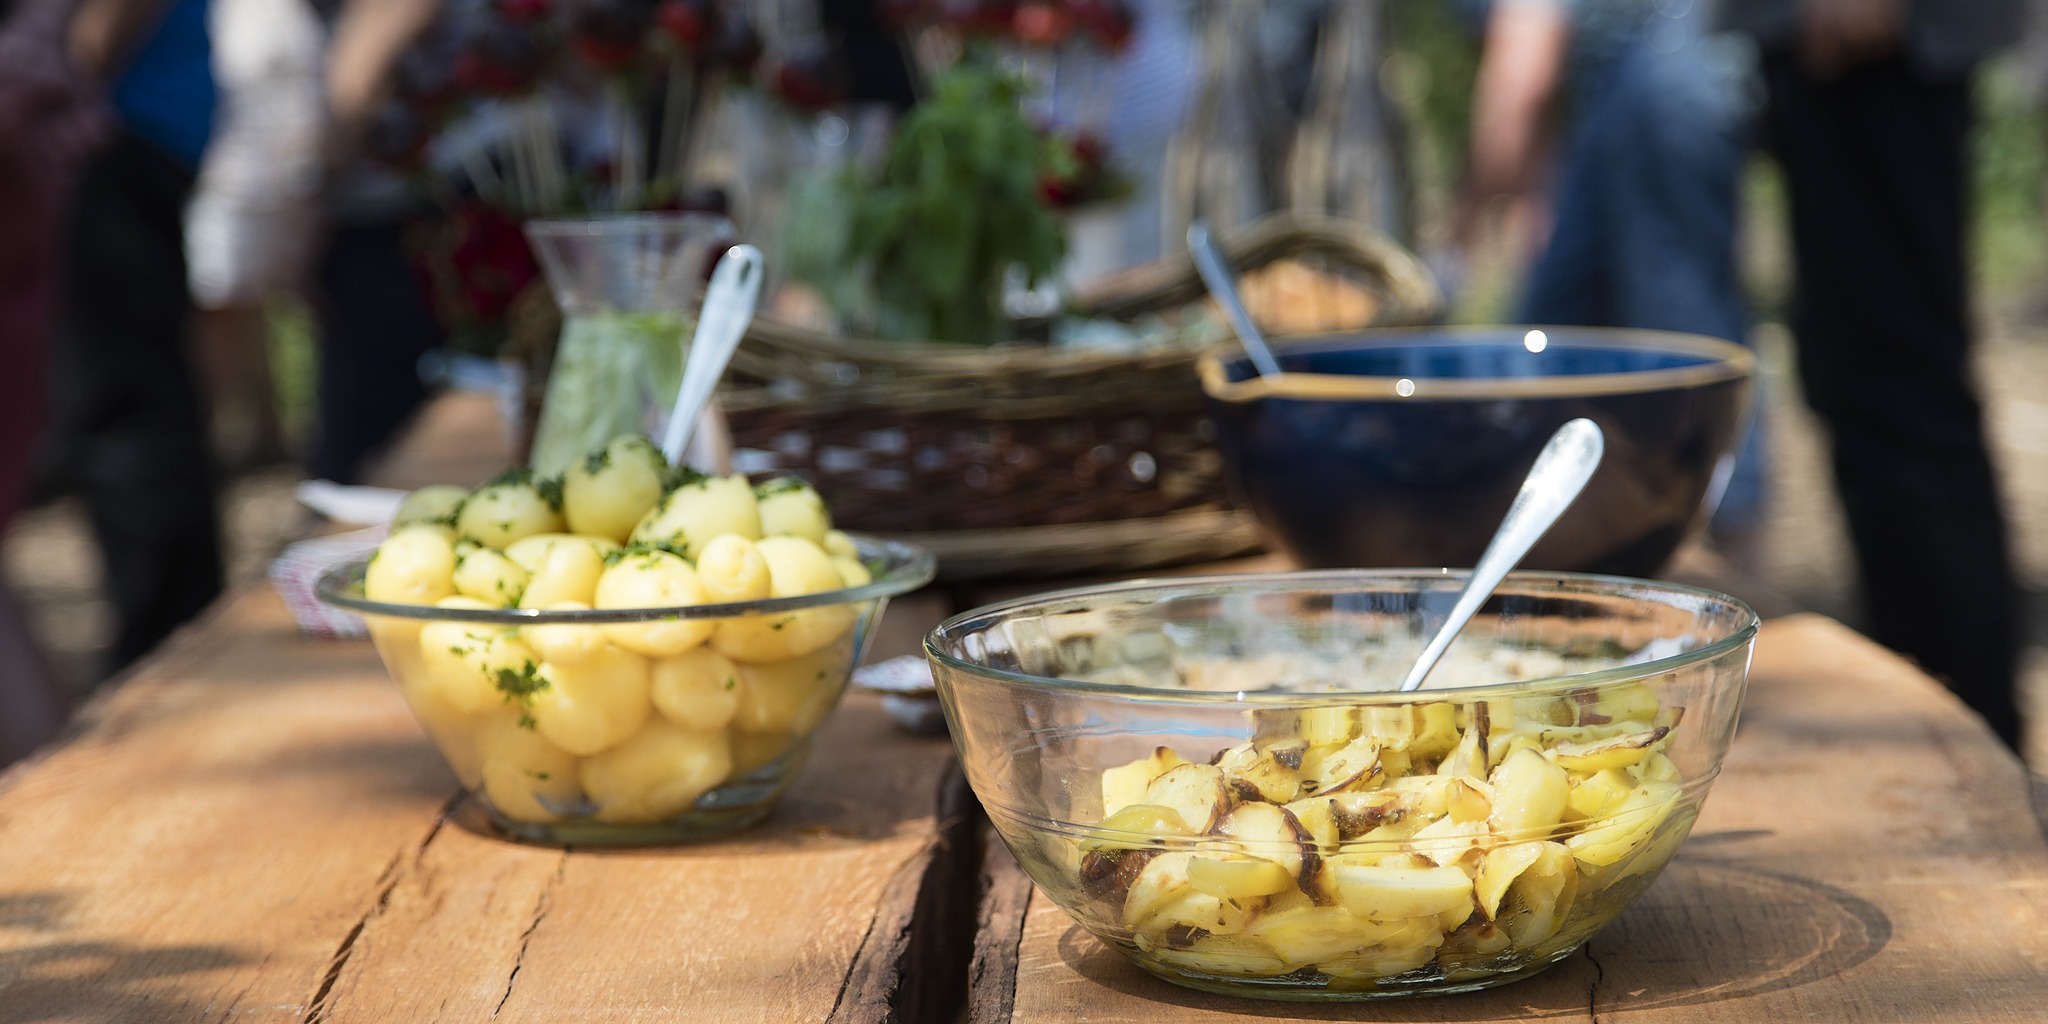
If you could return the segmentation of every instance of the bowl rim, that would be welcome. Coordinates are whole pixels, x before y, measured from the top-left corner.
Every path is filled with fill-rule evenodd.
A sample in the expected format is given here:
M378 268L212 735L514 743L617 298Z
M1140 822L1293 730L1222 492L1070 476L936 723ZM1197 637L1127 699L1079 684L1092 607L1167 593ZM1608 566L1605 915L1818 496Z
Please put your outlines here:
M1395 400L1408 401L1586 397L1699 387L1754 377L1757 365L1755 354L1739 344L1703 335L1663 330L1559 325L1506 324L1445 327L1388 327L1321 333L1279 340L1280 354L1338 347L1381 348L1419 341L1451 346L1494 345L1515 332L1543 331L1555 347L1644 350L1705 358L1707 362L1691 366L1629 372L1521 377L1400 377L1284 372L1273 378L1254 376L1240 381L1229 381L1224 365L1249 359L1227 342L1200 354L1196 367L1206 396L1226 403L1247 403L1267 398L1315 400Z
M1761 619L1746 602L1725 593L1681 583L1611 575L1544 571L1511 571L1495 593L1519 584L1526 592L1599 592L1620 587L1652 589L1730 607L1741 616L1741 624L1726 635L1692 650L1651 660L1562 676L1464 686L1424 686L1417 690L1245 691L1183 690L1059 679L973 663L940 650L937 638L972 621L1028 608L1114 599L1126 601L1150 595L1154 601L1203 590L1256 591L1270 593L1330 591L1347 583L1365 590L1375 583L1408 582L1412 590L1427 582L1440 581L1446 593L1462 586L1470 569L1385 569L1297 570L1257 573L1148 578L1070 588L993 603L949 617L925 635L922 646L929 661L952 671L1046 692L1069 692L1152 703L1281 707L1426 703L1449 694L1461 700L1527 695L1534 688L1572 689L1652 677L1712 660L1753 643ZM933 673L942 695L949 686L949 673Z
M562 624L598 625L635 623L672 619L719 619L795 611L832 605L851 604L903 594L928 584L936 574L936 559L928 549L898 540L862 534L848 534L865 563L882 562L870 583L806 595L750 601L653 608L548 611L528 608L467 609L373 601L361 595L361 583L370 558L352 559L322 573L315 586L316 596L324 603L368 616L422 620L474 622L507 627Z

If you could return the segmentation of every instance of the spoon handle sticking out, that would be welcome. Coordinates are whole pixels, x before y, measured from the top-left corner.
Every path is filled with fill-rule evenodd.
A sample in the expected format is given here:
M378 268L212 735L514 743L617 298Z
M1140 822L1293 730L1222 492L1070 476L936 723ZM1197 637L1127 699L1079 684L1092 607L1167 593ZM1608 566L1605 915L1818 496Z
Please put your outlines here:
M714 269L690 347L679 390L664 432L661 448L670 464L680 465L695 427L724 370L753 318L762 285L763 261L760 251L751 245L741 244L730 247Z
M1599 465L1604 451L1604 434L1591 420L1580 418L1565 423L1545 444L1502 522L1476 564L1446 620L1430 640L1398 689L1404 692L1417 690L1453 641L1494 590L1579 495Z
M1242 301L1234 275L1204 222L1196 221L1187 228L1187 244L1198 273L1208 290L1218 301L1237 334L1244 349L1261 376L1269 377L1280 375L1282 369Z

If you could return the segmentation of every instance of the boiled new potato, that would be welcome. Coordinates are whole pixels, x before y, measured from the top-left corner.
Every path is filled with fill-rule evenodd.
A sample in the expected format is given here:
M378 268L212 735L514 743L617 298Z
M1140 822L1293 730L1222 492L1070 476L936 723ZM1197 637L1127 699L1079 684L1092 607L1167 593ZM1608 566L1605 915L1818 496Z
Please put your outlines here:
M514 678L530 672L537 661L536 653L512 631L464 621L433 621L420 629L421 670L413 686L423 692L431 692L439 701L464 714L474 714L504 702L507 672Z
M396 529L379 547L365 568L364 593L368 600L404 604L430 604L456 593L454 579L456 556L453 530L435 524L417 523Z
M599 626L567 623L552 623L525 627L522 631L525 640L543 660L558 664L579 663L598 655L609 642ZM586 603L565 601L546 605L543 610L551 612L573 612L591 610Z
M838 570L846 587L864 586L872 581L873 577L869 568L858 560L853 558L833 557L832 562Z
M804 655L823 648L849 631L858 613L852 605L828 605L787 612L739 617L720 621L712 638L713 647L731 659L744 662L773 662ZM794 537L769 537L754 545L770 571L770 597L794 597L842 589L846 583L829 555L812 542Z
M514 469L471 491L450 487L422 488L403 500L389 536L365 570L364 594L372 600L476 612L472 621L373 619L372 635L418 717L463 782L508 820L539 824L580 817L619 824L657 822L688 812L706 792L779 761L791 765L840 696L853 652L856 607L844 605L723 621L658 614L630 623L541 622L504 614L510 608L568 614L691 607L828 593L871 581L852 540L834 528L822 498L802 480L774 480L756 486L740 475L710 477L670 469L647 438L622 435L550 479ZM1270 869L1232 864L1200 869L1206 885L1239 889L1269 885Z
M530 580L530 573L499 550L469 542L460 542L452 583L459 594L498 607L517 605Z
M540 663L536 673L537 684L531 691L529 713L541 735L562 749L578 756L590 756L623 742L645 725L652 713L649 664L642 656L616 647L606 647L591 658L568 664Z
M801 479L790 477L765 482L755 488L763 537L788 536L799 537L821 545L831 528L824 501L810 485Z
M393 527L416 522L432 522L452 524L456 513L469 492L463 488L450 485L431 485L411 491L401 501L392 518Z
M849 535L837 529L827 530L819 545L830 555L837 558L859 559L859 550Z
M505 549L506 555L530 573L538 572L555 546L566 542L590 547L602 558L620 549L621 545L607 538L560 533L547 533L529 536L514 542Z
M674 656L653 661L651 694L656 709L669 720L688 729L708 731L723 729L734 720L741 703L740 680L743 672L736 664L708 648L698 647Z
M595 817L601 821L620 823L644 823L664 820L689 809L703 795L730 777L733 759L723 731L691 730L657 717L626 742L583 761L580 776L582 790L597 807Z
M705 477L685 482L665 494L632 531L631 540L666 546L695 559L714 538L730 533L753 541L763 537L760 509L753 490L743 475L719 477Z
M488 546L501 549L518 540L533 535L558 532L564 529L559 483L551 480L537 480L530 469L521 469L504 474L476 490L465 499L456 515L455 528L458 534Z
M737 670L739 699L733 723L739 730L750 733L784 733L807 736L835 706L845 682L852 655L842 643L797 657L769 663L728 662Z
M771 576L768 564L755 543L739 535L725 534L711 540L699 555L696 567L700 582L710 600L722 603L753 601L769 597L771 592Z
M558 543L548 547L521 593L520 606L527 608L542 608L566 602L589 604L600 607L595 600L601 577L605 570L605 558L593 545L574 543Z
M473 789L480 784L480 762L475 752L474 717L471 710L459 705L435 686L425 668L424 655L420 645L420 622L384 617L370 617L368 626L371 638L413 712L464 785Z
M563 511L569 530L575 534L603 537L623 543L661 497L667 464L660 450L645 436L629 435L614 439L603 448L570 465L563 473L562 490Z
M594 607L602 609L674 608L707 604L707 596L695 570L682 558L667 551L629 549L596 580ZM648 622L603 625L602 630L613 643L649 657L673 657L703 643L713 634L714 622L708 619L675 618Z
M513 820L541 823L553 821L579 800L578 760L537 733L516 709L506 709L487 716L478 732L476 744L480 757L481 787L493 806Z

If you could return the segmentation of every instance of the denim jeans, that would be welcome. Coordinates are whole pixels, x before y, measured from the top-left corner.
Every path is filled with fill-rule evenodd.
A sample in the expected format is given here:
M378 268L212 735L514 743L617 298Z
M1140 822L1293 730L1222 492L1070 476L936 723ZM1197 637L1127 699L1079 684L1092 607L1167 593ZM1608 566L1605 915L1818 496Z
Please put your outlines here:
M1753 104L1737 55L1722 50L1687 24L1667 20L1645 29L1598 67L1575 76L1574 121L1556 198L1553 234L1531 273L1519 318L1526 323L1625 327L1692 332L1746 344L1749 320L1736 261L1739 185L1748 147ZM1754 525L1762 511L1764 472L1762 430L1748 431L1715 519L1719 527L1741 529Z

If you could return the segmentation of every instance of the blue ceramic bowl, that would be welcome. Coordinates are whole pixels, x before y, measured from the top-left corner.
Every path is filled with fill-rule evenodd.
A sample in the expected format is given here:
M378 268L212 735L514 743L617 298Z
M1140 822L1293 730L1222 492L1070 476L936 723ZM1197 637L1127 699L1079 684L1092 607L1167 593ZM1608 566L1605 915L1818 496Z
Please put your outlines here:
M1660 569L1683 538L1710 513L1747 422L1756 361L1749 351L1726 341L1676 333L1584 327L1392 328L1281 344L1281 376L1263 380L1240 352L1210 352L1198 364L1220 448L1238 490L1276 542L1304 567L1457 567L1474 565L1543 443L1561 424L1576 417L1592 418L1606 433L1606 458L1582 496L1522 563L1527 568L1648 577Z

